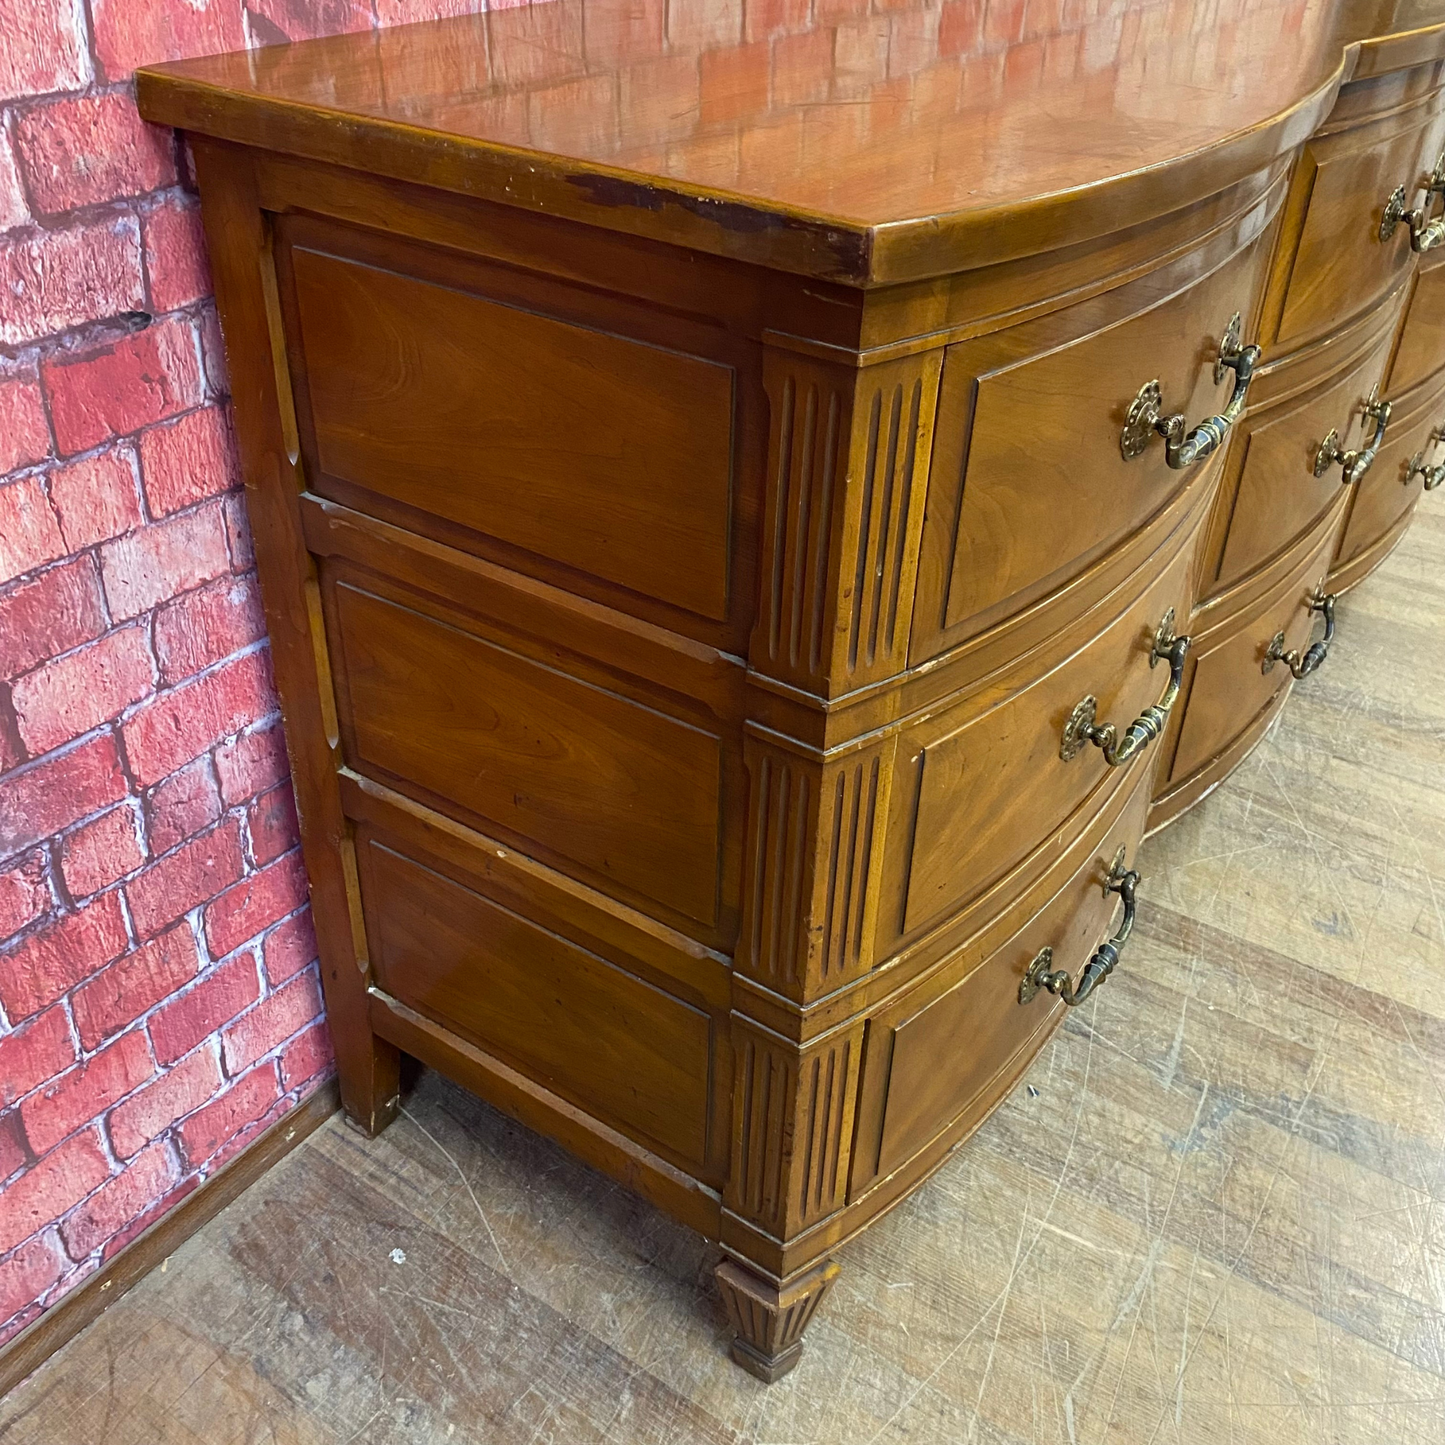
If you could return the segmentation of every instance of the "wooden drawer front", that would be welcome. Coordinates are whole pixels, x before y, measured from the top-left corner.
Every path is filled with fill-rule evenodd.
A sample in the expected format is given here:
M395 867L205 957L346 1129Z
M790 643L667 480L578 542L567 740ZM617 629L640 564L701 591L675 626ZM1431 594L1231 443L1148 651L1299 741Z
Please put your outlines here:
M452 815L501 833L529 852L609 891L642 895L706 925L718 915L721 738L617 690L583 679L549 660L523 654L480 632L481 623L378 578L340 577L333 566L323 573L332 656L347 762L361 773L381 777Z
M456 261L396 242L386 248L337 226L285 252L291 357L311 490L369 511L380 498L422 514L402 521L432 533L425 518L447 523L712 620L728 615L735 372L730 365L479 295L487 279Z
M1415 506L1424 483L1420 475L1408 476L1410 460L1419 452L1430 466L1445 461L1445 448L1432 439L1432 432L1445 427L1445 391L1426 389L1426 394L1412 396L1397 405L1384 443L1372 467L1356 488L1335 563L1345 564L1381 540Z
M1423 260L1408 303L1405 321L1388 380L1390 394L1403 394L1445 366L1445 258L1437 252Z
M1395 286L1414 262L1407 226L1401 225L1388 240L1380 240L1379 229L1386 202L1396 186L1404 183L1410 207L1419 203L1417 188L1429 170L1439 146L1440 128L1421 101L1398 116L1312 141L1301 155L1295 187L1307 187L1308 209L1288 282L1278 332L1270 354L1282 355L1332 331L1375 304Z
M1121 425L1141 386L1158 378L1166 412L1183 411L1191 425L1225 407L1234 375L1217 385L1212 374L1220 340L1234 312L1251 317L1267 251L1257 240L1221 260L1202 278L1175 276L1165 295L1163 278L1149 277L1149 290L1133 284L1038 320L947 348L942 378L914 625L913 661L932 656L1061 588L1165 508L1191 479L1192 469L1170 470L1159 438L1132 461L1121 456Z
M1200 635L1195 651L1192 679L1182 703L1183 719L1169 777L1171 783L1182 781L1227 749L1292 680L1288 667L1278 663L1266 673L1262 667L1272 637L1282 630L1288 648L1305 648L1324 626L1309 608L1310 595L1324 582L1339 526L1338 516L1334 525L1326 527L1302 549L1302 557L1264 599Z
M959 1116L972 1108L980 1118L997 1100L999 1090L987 1089L1016 1057L1040 1046L1062 1005L1044 991L1025 1006L1018 1002L1019 983L1041 947L1053 947L1053 968L1067 968L1073 976L1116 927L1121 908L1117 894L1105 894L1102 885L1121 845L1130 864L1143 832L1149 789L1141 772L1133 798L1090 859L1010 941L977 966L944 967L870 1019L865 1044L863 1106L860 1113L857 1183L902 1165ZM1147 879L1140 890L1147 908ZM1118 967L1129 967L1127 949Z
M1120 778L1091 744L1068 762L1059 757L1063 726L1077 703L1088 694L1097 697L1099 721L1125 726L1160 697L1168 679L1167 665L1149 666L1155 632L1170 607L1181 620L1189 615L1192 549L1186 545L1131 607L1080 648L1070 640L1070 651L1040 677L1033 659L1034 677L1024 685L1005 683L984 700L974 696L915 725L900 738L889 838L911 839L911 856L903 869L902 929L908 936L964 908L1057 830L1107 777ZM1152 772L1156 743L1128 767L1130 772Z
M1375 346L1335 384L1300 401L1291 400L1253 420L1247 418L1242 469L1216 583L1210 593L1221 592L1291 546L1311 529L1337 500L1342 483L1340 466L1332 465L1319 478L1314 475L1314 461L1321 442L1332 429L1339 433L1345 449L1363 446L1375 429L1371 420L1367 431L1362 402L1382 379L1393 334L1388 331Z
M539 1083L633 1135L655 1143L681 1159L702 1164L706 1145L711 1027L710 1015L621 969L613 963L400 852L362 830L358 852L371 961L376 985L390 996L499 1055Z

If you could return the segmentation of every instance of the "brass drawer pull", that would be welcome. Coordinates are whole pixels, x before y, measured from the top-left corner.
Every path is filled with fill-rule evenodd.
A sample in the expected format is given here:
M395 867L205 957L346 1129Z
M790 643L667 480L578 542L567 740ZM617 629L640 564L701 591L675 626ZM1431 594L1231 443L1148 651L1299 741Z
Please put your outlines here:
M1445 243L1445 213L1431 221L1429 214L1435 195L1445 196L1445 152L1442 152L1425 184L1426 199L1424 207L1406 209L1406 187L1402 184L1388 197L1379 228L1379 237L1382 242L1390 239L1402 220L1408 225L1412 251L1423 253Z
M1366 448L1347 451L1341 450L1339 433L1333 428L1318 447L1312 471L1316 477L1321 477L1334 462L1342 466L1342 485L1351 485L1363 478L1375 461L1391 416L1391 403L1379 400L1377 386L1363 404L1363 413L1366 419L1375 421L1375 432Z
M1078 755L1086 743L1092 743L1101 749L1108 766L1115 767L1128 763L1163 733L1182 683L1184 664L1191 642L1190 636L1174 636L1175 611L1170 607L1157 629L1150 654L1151 670L1160 660L1169 662L1170 677L1159 702L1150 706L1126 728L1121 738L1114 723L1096 726L1097 700L1094 695L1085 696L1076 706L1065 724L1059 755L1066 762Z
M1126 462L1143 454L1154 434L1165 437L1167 466L1183 470L1210 455L1223 443L1232 425L1243 413L1247 391L1263 353L1257 345L1240 346L1240 314L1235 312L1220 343L1214 370L1215 384L1221 384L1228 369L1235 372L1234 392L1222 413L1208 417L1186 435L1187 420L1182 414L1162 415L1162 395L1157 378L1143 385L1130 407L1120 439L1120 450Z
M1279 661L1285 663L1296 680L1312 674L1325 660L1335 633L1335 594L1324 595L1318 588L1309 601L1309 611L1321 613L1325 621L1325 630L1322 638L1314 642L1302 653L1297 650L1284 650L1285 634L1281 630L1270 640L1261 669L1267 675Z
M1431 432L1426 448L1416 452L1408 461L1404 484L1408 486L1418 474L1423 478L1423 490L1428 492L1438 488L1445 480L1445 461L1430 468L1424 464L1425 451L1430 447L1445 441L1445 428L1438 427Z
M1118 893L1124 901L1124 913L1117 931L1097 949L1084 966L1076 985L1065 970L1052 971L1053 949L1046 945L1034 958L1019 986L1018 999L1020 1005L1028 1005L1041 989L1062 999L1065 1005L1072 1007L1082 1003L1112 972L1134 926L1136 908L1135 891L1141 876L1135 871L1124 867L1125 849L1120 846L1103 887L1104 894Z

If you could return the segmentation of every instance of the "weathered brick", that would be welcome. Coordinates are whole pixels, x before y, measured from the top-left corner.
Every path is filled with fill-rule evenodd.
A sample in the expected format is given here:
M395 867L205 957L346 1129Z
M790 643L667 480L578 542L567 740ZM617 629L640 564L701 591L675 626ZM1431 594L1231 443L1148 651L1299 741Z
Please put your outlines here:
M205 498L236 488L239 484L235 447L227 409L214 405L185 415L171 423L146 430L139 439L143 486L152 514L158 517L179 510Z
M202 1181L196 1174L182 1176L180 1181L108 1238L100 1254L102 1262L109 1261L151 1225L161 1219L186 1197L200 1187Z
M22 373L0 376L0 476L44 459L49 453L50 439L42 395L36 378Z
M86 555L48 569L33 581L17 586L0 599L0 676L13 677L41 662L99 636L107 627L94 560Z
M456 17L479 13L488 8L486 0L377 0L378 24L383 28L435 19Z
M247 11L252 32L259 43L268 45L368 29L371 25L371 8L369 0L248 0Z
M87 1124L98 1119L111 1106L145 1082L155 1071L143 1029L136 1029L27 1097L21 1105L21 1115L27 1139L38 1157Z
M247 507L243 495L231 494L224 498L224 513L228 545L232 560L232 570L238 573L249 572L255 569L255 557L254 544Z
M215 896L240 877L244 867L238 819L231 819L154 862L124 887L138 938L150 938L195 906Z
M144 299L139 228L133 216L124 215L80 223L66 229L13 231L0 241L0 344L19 346L91 321L139 309ZM83 450L103 438L96 435L93 440L69 447L70 451ZM59 416L51 413L59 431Z
M203 755L156 785L146 796L143 803L147 825L147 835L153 853L158 855L203 832L220 817L223 810L209 758Z
M131 448L121 445L51 470L49 478L50 498L68 549L73 552L132 530L143 521Z
M286 1045L280 1056L282 1087L288 1092L308 1083L332 1068L334 1061L333 1049L327 1024L323 1021L317 1023Z
M78 88L92 78L85 45L83 13L75 0L0 0L0 101Z
M221 1088L223 1081L213 1044L196 1050L113 1109L108 1118L109 1135L116 1155L123 1159L131 1157L177 1121L205 1105Z
M144 1150L118 1175L112 1178L64 1219L59 1232L71 1258L81 1259L124 1229L175 1184L178 1171L170 1150L161 1141Z
M9 690L7 685L0 681L0 777L21 765L25 758L24 749L20 742L9 703Z
M98 1131L93 1128L76 1135L38 1161L6 1188L4 1209L0 1209L0 1255L62 1216L108 1177L109 1167L101 1148Z
M215 897L204 912L206 937L213 956L220 956L230 952L283 917L295 911L308 898L307 881L299 849L283 856Z
M744 20L744 38L749 41L765 39L774 35L806 29L811 9L810 0L746 0Z
M299 976L255 1006L222 1031L221 1037L226 1070L230 1076L237 1076L252 1064L321 1016L322 1008L320 992L315 973L308 972Z
M114 436L125 435L199 405L204 398L196 331L186 318L162 319L140 330L120 335L98 346L61 354L42 363L42 376L51 401L51 415L59 452L64 456L87 450ZM139 295L111 311L95 307L100 315L141 306Z
M741 37L743 0L671 0L668 6L668 39L673 48L691 52L710 47L736 44Z
M107 1038L122 1031L195 977L199 965L195 941L188 926L182 923L110 965L75 991L70 1004L83 1049L92 1050Z
M25 224L31 219L10 137L4 128L0 126L0 232L11 230ZM0 474L11 468L0 464ZM0 423L0 432L4 424Z
M230 571L222 516L218 505L213 504L142 527L119 539L103 544L100 554L104 592L113 617L118 621L131 619L178 594Z
M29 1158L18 1111L12 1111L0 1117L0 1187L26 1164ZM9 1317L0 1310L0 1319Z
M0 1039L0 1109L7 1108L47 1080L67 1069L76 1060L76 1052L63 1009L55 1006Z
M102 733L57 756L42 758L0 781L0 858L19 852L124 798L128 784L122 771L114 737Z
M264 722L217 749L215 759L223 800L227 806L233 806L269 788L290 775L282 723L278 718Z
M247 826L252 860L258 867L267 864L292 848L299 842L299 831L292 790L289 783L282 783L256 799L247 810Z
M67 888L72 898L83 899L134 871L144 862L145 855L138 838L137 819L132 805L122 804L68 834L62 844L60 868Z
M939 56L950 56L973 53L981 43L987 0L946 0L941 7L938 40Z
M199 209L193 200L183 194L174 194L166 197L144 215L142 230L146 271L149 283L152 307L157 312L167 312L192 303L210 294L211 281Z
M218 742L273 711L275 704L268 654L263 648L222 664L200 678L161 694L124 724L122 732L126 754L137 780L145 787L171 773Z
M154 691L155 673L147 627L140 625L120 629L39 668L14 683L12 699L20 735L33 756L45 753L113 718Z
M317 958L318 953L311 913L308 906L272 929L265 937L263 944L263 960L268 985L275 988L296 974Z
M63 98L20 113L15 128L20 163L35 207L41 214L53 214L143 193L175 183L172 136L160 128L148 125L140 117L129 91Z
M34 1301L41 1299L60 1277L67 1266L67 1261L47 1238L39 1237L27 1242L0 1266L0 1322L8 1320Z
M38 851L28 855L9 868L0 872L0 938L8 938L43 915L52 905L45 854Z
M38 477L32 475L14 480L0 487L0 585L66 554L67 550L56 518L46 498Z
M208 393L213 397L222 398L229 396L230 384L224 340L214 305L207 304L201 314L199 328Z
M271 1061L252 1070L229 1089L182 1124L178 1132L185 1158L190 1167L197 1167L209 1160L229 1141L247 1126L263 1118L278 1099L280 1092L277 1064Z
M115 894L104 894L78 913L70 915L33 935L0 956L0 1000L13 1023L30 1018L123 952L128 942L120 906Z
M221 0L92 0L97 55L104 75L111 80L121 79L142 64L243 49L247 41L241 23L241 6Z
M235 1017L258 999L260 990L255 958L248 952L220 965L188 991L158 1010L149 1021L148 1026L157 1059L167 1065L184 1056L202 1040Z
M254 576L240 577L229 576L190 593L158 609L155 621L155 647L163 684L176 683L264 637L265 626L260 597Z

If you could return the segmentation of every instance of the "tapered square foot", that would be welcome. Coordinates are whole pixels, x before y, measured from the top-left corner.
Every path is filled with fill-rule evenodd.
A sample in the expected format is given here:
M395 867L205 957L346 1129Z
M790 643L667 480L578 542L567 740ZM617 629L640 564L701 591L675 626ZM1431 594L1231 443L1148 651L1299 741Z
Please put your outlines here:
M802 1354L802 1335L840 1270L830 1259L780 1288L732 1259L725 1259L714 1271L731 1322L737 1332L729 1351L735 1363L766 1383L773 1383L794 1368Z
M746 1371L767 1383L771 1384L793 1369L801 1357L803 1345L801 1340L774 1356L770 1357L757 1350L740 1337L736 1337L730 1347L731 1358Z

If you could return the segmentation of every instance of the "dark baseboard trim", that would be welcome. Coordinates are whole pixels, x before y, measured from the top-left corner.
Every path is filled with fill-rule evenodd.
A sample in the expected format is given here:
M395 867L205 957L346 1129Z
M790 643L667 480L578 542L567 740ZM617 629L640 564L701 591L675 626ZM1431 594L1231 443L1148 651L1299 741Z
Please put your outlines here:
M4 1396L184 1243L188 1239L326 1121L339 1107L339 1089L334 1081L323 1085L259 1136L252 1144L227 1164L0 1349L0 1396Z

